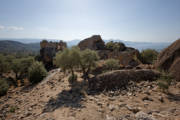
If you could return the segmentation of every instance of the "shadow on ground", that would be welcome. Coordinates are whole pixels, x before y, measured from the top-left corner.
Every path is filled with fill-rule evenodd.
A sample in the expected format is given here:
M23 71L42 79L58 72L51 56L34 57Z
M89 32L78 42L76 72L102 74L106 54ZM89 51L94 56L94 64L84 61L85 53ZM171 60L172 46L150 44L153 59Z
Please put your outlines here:
M167 96L168 94L167 98L171 101L176 101L180 102L180 94L176 94L168 93Z
M80 89L81 88L75 88L73 87L69 90L64 90L58 94L56 98L51 98L45 106L43 112L51 112L61 107L65 107L78 108L83 108L83 104L82 106L81 102L85 96Z

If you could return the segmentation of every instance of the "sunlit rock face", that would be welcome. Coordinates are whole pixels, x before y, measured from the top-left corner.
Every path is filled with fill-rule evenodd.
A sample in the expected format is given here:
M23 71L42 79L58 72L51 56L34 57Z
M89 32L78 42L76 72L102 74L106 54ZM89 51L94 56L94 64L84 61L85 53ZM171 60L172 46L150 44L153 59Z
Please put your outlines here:
M156 62L156 67L168 72L170 72L179 82L180 80L180 39L177 40L168 47L161 52L158 57L157 64Z
M40 51L41 59L43 62L46 68L46 69L50 70L53 66L53 58L58 51L62 51L63 49L67 47L66 43L62 41L58 42L49 42L46 40L44 40L40 42L40 47L41 47Z
M87 49L96 50L101 50L105 49L105 44L100 35L93 35L92 37L88 38L85 39L81 41L78 45L81 50Z

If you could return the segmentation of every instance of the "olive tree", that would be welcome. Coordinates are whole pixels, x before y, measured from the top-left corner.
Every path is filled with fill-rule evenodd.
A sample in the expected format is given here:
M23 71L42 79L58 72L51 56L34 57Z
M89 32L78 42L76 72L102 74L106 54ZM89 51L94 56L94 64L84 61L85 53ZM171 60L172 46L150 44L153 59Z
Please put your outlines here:
M9 70L9 65L7 61L6 60L5 56L4 55L0 55L0 76L3 76L1 75Z
M27 77L28 77L28 69L32 64L34 61L33 57L29 57L25 58L18 58L16 59L12 62L12 66L11 67L16 76L16 80L20 79L22 84L24 83L23 79Z
M85 50L80 52L80 67L83 73L83 76L85 80L89 78L89 75L88 77L90 70L91 72L92 67L95 67L96 65L96 61L99 60L99 57L97 53L95 52L97 51L93 51L89 49L87 49Z
M73 47L68 49L68 48L63 51L56 54L55 61L54 61L56 65L62 69L62 70L67 71L65 70L69 70L71 71L71 75L73 75L69 78L76 79L77 77L74 73L74 72L76 68L80 68L81 69L83 73L83 77L84 79L88 79L89 72L91 71L92 67L94 67L96 64L96 62L99 58L96 52L88 49L81 51L80 50L78 47Z
M71 47L73 48L67 48L62 51L61 51L56 54L55 61L54 61L57 66L61 68L61 69L65 71L68 70L71 72L71 75L69 79L70 83L73 83L76 79L77 78L74 72L75 71L75 67L76 68L79 66L80 58L79 48L75 47Z

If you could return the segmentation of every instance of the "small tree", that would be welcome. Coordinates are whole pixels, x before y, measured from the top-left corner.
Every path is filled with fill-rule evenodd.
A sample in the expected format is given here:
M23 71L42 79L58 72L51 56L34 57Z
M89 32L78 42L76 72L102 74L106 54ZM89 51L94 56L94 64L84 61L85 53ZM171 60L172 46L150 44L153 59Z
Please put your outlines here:
M157 58L158 52L156 50L152 49L145 49L147 50L143 50L141 53L141 61L145 64L153 64L154 62Z
M119 66L119 61L115 59L109 59L105 61L105 65L108 70L112 70L118 68Z
M37 61L33 63L28 70L28 77L30 82L34 84L35 83L37 83L41 81L41 79L42 81L45 76L46 78L47 72L42 63L41 62L37 62Z
M15 74L16 78L16 80L19 79L19 73L21 70L21 61L19 59L15 59L12 64L12 68L11 66L12 69Z
M71 71L71 75L73 75L69 77L74 78L78 78L73 76L75 75L74 73L74 69L78 67L80 62L80 52L79 48L75 47L71 47L73 48L66 49L61 52L58 52L56 55L55 60L55 64L63 70L66 71L66 70L70 70ZM73 83L75 80L76 79L72 80L72 79L68 81L71 81Z
M90 70L91 72L92 66L93 68L96 64L96 62L99 58L98 54L94 51L87 49L83 51L81 51L80 56L81 57L80 60L80 68L82 69L83 75L83 76L85 80L89 78L89 75L88 77Z
M1 55L0 56L0 76L3 76L1 75L9 70L9 65L7 61L6 60L5 56Z
M33 57L28 57L26 58L19 58L14 60L12 64L12 69L14 72L16 76L16 80L20 79L22 84L24 84L24 83L23 79L27 77L28 77L28 69L32 64L34 61Z

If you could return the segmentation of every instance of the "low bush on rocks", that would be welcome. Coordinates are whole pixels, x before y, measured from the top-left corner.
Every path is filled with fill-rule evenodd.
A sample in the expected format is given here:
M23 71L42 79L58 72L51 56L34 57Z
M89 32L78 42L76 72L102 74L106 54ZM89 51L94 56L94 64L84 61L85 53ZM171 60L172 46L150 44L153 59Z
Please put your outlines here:
M109 59L105 61L105 65L107 70L112 70L110 71L117 69L118 69L119 65L119 61L115 59Z
M173 78L170 74L163 72L158 80L158 85L160 89L164 92L167 92L169 87L170 86L173 79Z
M158 54L158 52L156 50L152 49L145 49L147 50L143 50L140 55L141 55L141 62L145 64L153 64L157 58Z

